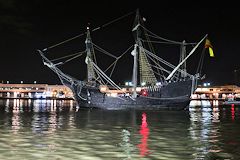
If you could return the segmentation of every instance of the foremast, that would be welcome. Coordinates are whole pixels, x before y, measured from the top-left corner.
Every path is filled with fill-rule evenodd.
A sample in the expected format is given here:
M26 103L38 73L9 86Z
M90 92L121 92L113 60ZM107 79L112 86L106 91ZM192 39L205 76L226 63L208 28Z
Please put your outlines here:
M93 56L95 56L94 49L92 43L91 37L90 34L89 27L87 27L87 33L85 42L86 46L86 50L87 54L85 60L86 65L87 63L87 83L90 85L95 85L95 82L96 78L93 66L93 63L91 63L93 59Z

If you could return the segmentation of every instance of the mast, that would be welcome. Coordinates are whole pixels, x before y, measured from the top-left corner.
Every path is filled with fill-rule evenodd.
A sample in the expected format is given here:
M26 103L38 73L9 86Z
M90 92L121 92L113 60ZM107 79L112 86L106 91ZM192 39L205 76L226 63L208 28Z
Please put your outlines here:
M136 90L137 84L137 74L138 76L137 71L137 66L138 60L137 62L138 57L137 59L138 55L138 53L137 49L138 51L137 44L135 44L134 49L131 54L134 56L134 60L133 71L132 79L133 87L133 96L131 97L136 98L137 96Z
M140 34L140 30L139 28L140 24L139 17L140 19L139 9L137 9L136 14L135 20L134 21L134 25L132 31L133 33L134 31L135 39L135 44L134 49L131 54L134 56L133 73L132 77L133 89L133 93L132 97L135 98L137 97L136 89L137 85L138 78L137 80L138 72L137 73L138 65L138 57L139 47L138 47L140 44L140 37L139 39Z
M132 50L132 54L134 57L133 74L132 78L133 86L133 98L136 98L137 95L136 90L138 79L138 64L139 66L139 71L140 75L139 76L141 85L143 86L146 85L155 85L157 82L157 80L152 69L147 57L144 49L143 48L143 44L141 40L142 32L140 27L143 25L142 22L141 16L140 15L139 10L137 10L132 31L134 34L135 42L135 46L133 52ZM138 63L139 61L139 65Z
M194 52L197 48L203 41L207 36L207 33L197 44L190 52L184 59L185 60L181 61L182 62L178 64L175 68L168 76L166 79L166 80L170 80L175 73L180 67L184 62L185 64L185 62Z
M180 48L180 58L179 63L185 59L186 55L186 44L185 40L184 40L181 45ZM185 61L180 68L180 69L184 71L184 72L179 73L181 74L180 77L184 79L185 79L187 75L186 72L187 72L186 65L186 61Z
M87 65L87 81L90 85L93 84L91 85L95 84L95 81L94 81L96 78L95 73L93 67L92 61L90 60L93 60L92 57L94 53L94 51L91 38L90 34L89 27L87 27L87 34L85 42L86 46L86 50L87 54L85 61L85 62Z

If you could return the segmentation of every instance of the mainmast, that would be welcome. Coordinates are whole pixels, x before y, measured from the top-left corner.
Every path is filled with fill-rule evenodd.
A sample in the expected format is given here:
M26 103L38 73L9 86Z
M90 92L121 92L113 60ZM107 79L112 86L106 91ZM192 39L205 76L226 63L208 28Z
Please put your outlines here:
M135 44L134 49L131 54L134 56L133 73L132 77L133 89L133 93L132 97L135 98L137 97L136 89L137 85L137 80L138 82L137 78L138 74L137 70L138 64L138 56L140 41L140 37L139 39L140 34L140 30L139 28L140 24L139 17L140 19L139 10L137 10L136 15L134 22L134 25L132 30L135 34L134 33L135 39Z
M140 83L142 86L145 85L155 85L157 82L157 80L152 69L145 52L143 48L143 46L140 36L141 38L141 28L140 28L142 24L141 25L142 20L139 13L139 10L137 10L132 31L134 33L135 41L135 46L133 52L132 50L132 54L134 57L133 74L132 78L133 86L133 98L136 98L137 95L136 90L138 79L138 61L139 63L139 67L140 73L139 77L140 79Z
M85 42L86 46L86 50L87 54L85 61L85 62L87 65L87 82L91 85L95 84L95 80L96 78L95 73L93 67L93 65L91 61L94 53L94 51L91 38L90 34L89 27L87 27L87 34Z

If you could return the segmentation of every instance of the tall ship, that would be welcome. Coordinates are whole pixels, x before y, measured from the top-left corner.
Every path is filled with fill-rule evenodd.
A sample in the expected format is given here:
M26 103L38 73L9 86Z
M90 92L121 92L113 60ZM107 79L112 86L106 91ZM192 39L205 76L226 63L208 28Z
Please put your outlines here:
M80 108L96 108L112 110L110 109L161 109L182 110L189 106L191 94L195 91L199 77L198 73L192 74L188 73L186 63L190 56L195 53L197 49L206 39L207 35L203 36L198 43L188 43L184 41L179 42L161 37L146 28L144 24L145 18L140 16L139 10L136 10L133 25L130 29L132 32L132 45L120 55L112 54L93 43L92 38L93 32L99 31L104 27L122 19L133 14L134 13L127 14L91 31L88 26L84 33L59 43L51 47L46 48L42 50L38 50L42 58L44 64L57 74L62 84L63 84L71 89L74 95L75 100ZM48 58L48 53L49 49L70 41L81 36L85 36L85 46L82 52L65 56L59 58L53 59ZM174 45L179 46L180 50L179 63L174 65L160 57L157 49L155 49L154 43L157 44ZM86 74L82 75L82 79L76 78L60 68L67 62L80 57L84 58L84 62ZM130 65L132 70L122 69L118 75L128 72L131 74L131 80L125 84L120 84L114 81L113 75L116 67L119 61L127 55L128 59L124 65ZM101 53L114 59L106 68L106 64L110 61L100 56ZM101 68L100 62L105 63L105 68ZM188 46L192 47L188 54L186 48L187 48ZM96 61L98 56L100 60ZM128 62L130 58L132 63Z

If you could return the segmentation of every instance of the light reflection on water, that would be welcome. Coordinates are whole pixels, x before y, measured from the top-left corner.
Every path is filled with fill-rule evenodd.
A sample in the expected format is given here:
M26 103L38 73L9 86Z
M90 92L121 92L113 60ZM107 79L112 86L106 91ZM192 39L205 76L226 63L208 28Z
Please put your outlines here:
M77 109L73 101L35 100L37 101L14 99L16 100L0 100L0 159L8 160L23 159L49 159L53 160L68 159L119 159L123 160L138 159L177 159L191 160L208 159L240 159L240 127L239 122L240 108L236 106L224 106L197 107L191 106L188 111L139 111L133 110L117 111L87 110Z
M141 128L139 132L142 137L141 139L141 143L137 145L139 146L138 147L140 151L140 155L143 157L147 156L149 153L148 144L149 130L147 122L147 116L145 112L143 112L142 115L142 119Z

